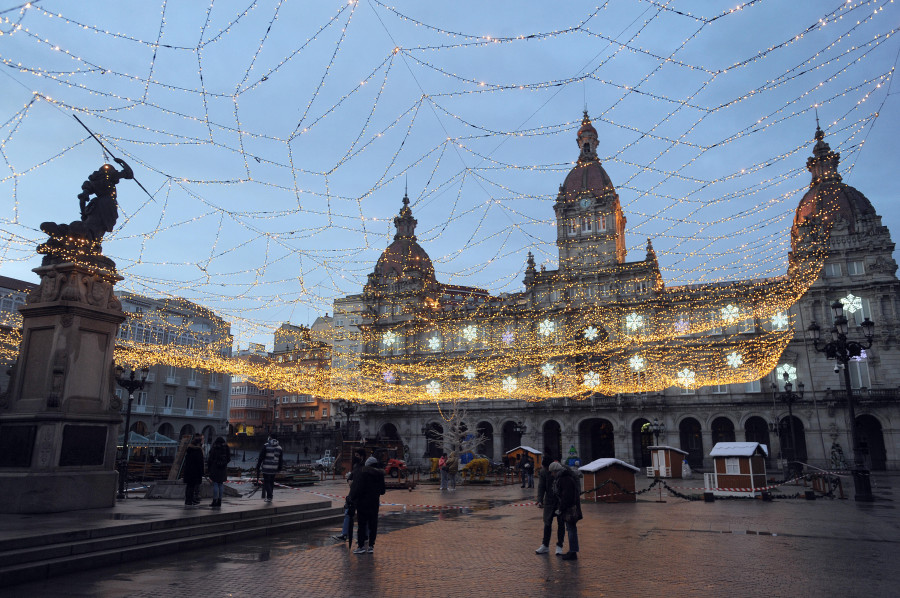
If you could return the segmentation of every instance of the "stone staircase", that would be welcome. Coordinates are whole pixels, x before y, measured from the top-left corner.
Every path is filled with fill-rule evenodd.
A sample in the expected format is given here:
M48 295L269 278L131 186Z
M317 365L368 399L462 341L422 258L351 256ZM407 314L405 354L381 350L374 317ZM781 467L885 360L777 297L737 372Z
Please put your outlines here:
M343 518L343 507L333 507L330 501L316 502L257 509L199 513L195 516L132 523L80 531L69 531L9 539L0 541L0 588L16 584L44 579L74 572L241 540L255 536L271 535L341 522Z

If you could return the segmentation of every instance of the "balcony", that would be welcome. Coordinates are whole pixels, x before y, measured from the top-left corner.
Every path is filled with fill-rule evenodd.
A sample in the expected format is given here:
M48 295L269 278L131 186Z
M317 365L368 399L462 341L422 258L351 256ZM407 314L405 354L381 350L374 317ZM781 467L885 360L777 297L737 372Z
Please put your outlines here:
M201 385L201 379L189 378L187 381L187 386L193 388L199 388Z
M167 376L165 379L165 384L170 385L176 386L180 384L180 378L175 376Z

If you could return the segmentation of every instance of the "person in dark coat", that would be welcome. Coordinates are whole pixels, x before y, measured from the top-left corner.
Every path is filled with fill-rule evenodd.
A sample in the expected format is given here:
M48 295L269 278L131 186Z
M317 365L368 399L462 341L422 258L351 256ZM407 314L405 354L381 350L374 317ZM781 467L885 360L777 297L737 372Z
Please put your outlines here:
M374 467L379 463L375 457L369 457L362 468L354 475L349 496L350 501L356 508L358 520L358 547L352 552L356 554L373 553L377 534L378 514L380 503L380 497L386 493L384 470Z
M344 513L344 519L341 534L332 536L333 539L343 542L348 540L350 535L353 518L356 512L355 507L351 502L348 494L345 498ZM346 474L347 483L351 485L355 474L363 467L366 460L366 452L364 448L358 448L353 454L351 462L351 471Z
M228 465L231 460L231 452L224 438L220 436L216 438L207 458L207 466L208 476L212 483L212 502L210 506L214 508L221 507L224 490L224 483L227 478L227 469Z
M577 560L579 549L577 531L577 521L582 518L580 495L580 483L575 474L568 468L555 461L550 467L550 471L554 478L554 489L558 497L558 507L556 512L564 520L569 543L569 551L562 556L562 560Z
M557 540L555 550L556 556L563 556L562 548L565 537L565 525L563 519L556 512L558 505L558 497L553 491L553 485L554 479L550 471L550 459L545 459L539 473L537 496L537 506L543 509L543 537L541 546L536 550L536 554L549 554L549 547L552 530L552 525L555 519L557 526Z
M267 442L263 447L258 457L256 471L257 469L257 478L261 470L263 475L262 494L263 500L268 503L272 502L276 474L283 468L283 450L276 438L270 437Z
M191 506L198 505L199 501L194 494L198 491L204 475L204 464L203 451L201 445L202 439L195 436L191 441L186 450L182 468L182 475L185 485L185 506Z

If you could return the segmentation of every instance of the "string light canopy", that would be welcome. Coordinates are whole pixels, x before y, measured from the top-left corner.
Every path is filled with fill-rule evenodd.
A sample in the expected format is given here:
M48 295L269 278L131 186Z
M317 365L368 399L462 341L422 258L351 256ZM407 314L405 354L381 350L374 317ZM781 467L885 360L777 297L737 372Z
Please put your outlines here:
M373 1L307 5L257 4L239 8L218 0L201 7L166 2L132 12L75 5L23 4L0 13L0 60L10 93L0 110L0 194L7 203L0 265L6 275L29 276L46 213L75 213L74 195L86 174L109 160L72 117L76 114L114 152L128 161L149 192L119 189L120 221L103 245L125 279L119 288L153 297L184 298L222 316L239 344L267 339L280 322L331 312L333 298L359 293L392 235L398 190L405 183L436 278L445 283L489 289L489 297L463 315L450 310L399 331L363 330L362 343L397 351L422 342L435 359L385 365L384 355L363 358L364 377L333 370L327 384L362 401L414 402L427 399L425 385L470 397L540 397L653 388L745 379L771 370L790 334L789 307L819 273L823 229L802 231L811 248L806 255L791 254L790 221L809 177L803 166L817 109L831 145L841 150L843 173L851 172L870 133L879 128L895 71L897 5L882 1L852 1L824 9L753 1L733 6L706 4L700 14L618 0L593 8L495 10L481 5L477 24L457 8ZM642 280L653 289L663 282L677 310L617 301L599 291L594 305L568 312L552 306L498 307L504 294L521 292L526 253L532 252L536 272L560 268L553 205L557 186L572 169L571 135L582 123L582 103L588 103L598 142L592 150L612 176L628 224L622 250L639 255L650 237L662 279ZM323 390L320 373L261 368L226 359L221 348L126 342L117 355L131 364L168 363L252 377L273 388ZM737 33L756 22L779 22L745 43ZM559 281L560 291L574 298L586 289ZM14 352L15 332L3 338L2 352ZM752 318L762 331L751 336L740 326ZM628 366L636 355L645 361L641 371ZM716 342L693 342L711 332Z

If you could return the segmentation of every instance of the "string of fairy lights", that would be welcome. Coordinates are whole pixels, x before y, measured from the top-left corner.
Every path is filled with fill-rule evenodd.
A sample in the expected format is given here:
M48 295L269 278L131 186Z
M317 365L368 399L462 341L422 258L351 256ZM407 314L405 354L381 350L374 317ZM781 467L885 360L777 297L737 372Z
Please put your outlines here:
M392 6L378 0L326 3L304 10L274 1L235 8L223 1L189 9L164 0L134 17L45 2L18 6L0 13L0 71L22 102L0 114L0 185L8 204L0 260L3 271L34 263L40 220L72 210L72 199L37 209L38 196L70 198L98 158L111 161L82 130L64 125L75 114L136 171L150 195L119 185L120 220L102 245L124 279L117 289L188 305L215 328L202 343L191 342L191 323L167 324L164 337L147 341L132 333L166 317L130 314L116 353L122 363L200 368L251 379L260 386L370 401L411 403L447 397L540 399L752 381L772 370L793 334L791 307L820 274L828 218L800 238L811 249L788 260L790 220L810 178L804 167L818 114L846 178L877 122L891 87L897 58L897 9L892 0L853 0L785 16L783 25L749 45L723 43L750 15L782 10L772 1L755 0L697 15L663 3L610 0L588 8L567 8L551 19L523 8L522 15L485 14L477 25L433 7ZM528 251L550 273L561 266L554 204L557 186L571 170L583 99L601 139L598 154L621 199L630 254L620 273L634 286L659 290L656 304L615 289L591 289L560 276L550 286L567 301L517 302ZM398 292L386 321L378 312L356 333L337 326L316 331L315 352L329 345L330 361L353 367L276 363L261 365L227 357L230 346L268 338L281 321L307 321L333 310L334 299L359 294L394 234L393 219L407 185L419 244L430 254L439 282L488 290L465 306L443 305L437 288L427 309ZM0 339L0 356L12 358L20 341L14 319ZM643 258L646 241L651 238L662 279L648 275Z

